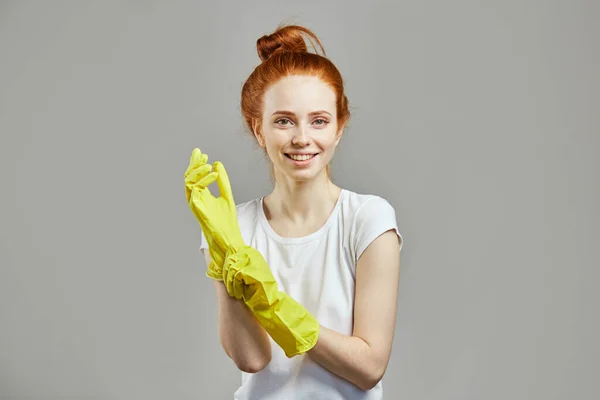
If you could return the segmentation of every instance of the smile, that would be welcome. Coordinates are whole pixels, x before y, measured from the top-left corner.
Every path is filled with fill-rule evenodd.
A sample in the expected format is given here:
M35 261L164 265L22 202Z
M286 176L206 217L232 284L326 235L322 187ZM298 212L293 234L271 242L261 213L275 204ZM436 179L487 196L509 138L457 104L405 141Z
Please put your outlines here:
M316 153L314 154L300 154L302 155L296 154L285 154L286 156L287 157L295 161L305 161L309 160L313 158L318 154Z

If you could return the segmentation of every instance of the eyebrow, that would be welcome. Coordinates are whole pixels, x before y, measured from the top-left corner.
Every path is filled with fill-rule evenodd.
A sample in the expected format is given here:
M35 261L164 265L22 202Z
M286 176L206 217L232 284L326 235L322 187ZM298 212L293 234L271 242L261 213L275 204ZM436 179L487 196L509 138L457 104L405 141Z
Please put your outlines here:
M295 116L295 113L294 113L290 111L282 110L277 110L279 111L275 111L272 115L282 115ZM330 113L324 110L317 110L319 111L314 111L308 114L311 116L323 114L331 115Z

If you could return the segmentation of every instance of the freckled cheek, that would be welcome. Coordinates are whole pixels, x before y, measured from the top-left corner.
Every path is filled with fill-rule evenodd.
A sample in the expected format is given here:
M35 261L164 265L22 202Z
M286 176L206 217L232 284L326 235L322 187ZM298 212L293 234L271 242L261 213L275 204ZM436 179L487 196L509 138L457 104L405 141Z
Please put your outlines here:
M328 152L333 150L335 146L335 139L330 140L322 141L317 141L316 143L323 151L327 151Z
M274 137L276 138L270 138L270 140L267 140L267 144L266 142L267 147L271 152L276 151L280 152L285 148L288 143L287 141L280 138Z

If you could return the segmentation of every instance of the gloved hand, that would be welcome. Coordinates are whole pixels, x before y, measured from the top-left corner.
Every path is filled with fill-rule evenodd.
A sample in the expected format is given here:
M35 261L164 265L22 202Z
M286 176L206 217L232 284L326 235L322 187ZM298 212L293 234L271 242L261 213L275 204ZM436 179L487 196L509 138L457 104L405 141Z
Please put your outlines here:
M223 280L230 296L244 301L244 302L267 332L289 357L308 351L317 343L320 326L314 317L301 305L287 294L278 290L278 286L265 259L259 251L245 244L238 225L236 208L229 180L224 167L220 162L215 162L212 167L207 164L208 157L201 153L199 149L194 149L186 175L186 195L189 205L201 226L208 243L212 261L207 274L210 278ZM211 194L207 186L217 180L221 194L217 199Z
M226 254L223 266L223 281L230 296L243 300L266 331L283 350L288 358L303 353L311 349L317 343L320 327L318 321L300 304L289 295L278 290L278 286L265 259L259 251L250 246L231 246Z
M184 175L185 181L186 197L189 206L199 223L207 241L211 258L211 262L206 273L208 277L218 280L222 280L222 266L227 249L231 246L241 246L245 245L237 219L237 211L228 176L222 164L217 161L213 165L207 164L208 156L196 148L192 152L189 164ZM220 197L214 197L207 187L216 180L220 191Z

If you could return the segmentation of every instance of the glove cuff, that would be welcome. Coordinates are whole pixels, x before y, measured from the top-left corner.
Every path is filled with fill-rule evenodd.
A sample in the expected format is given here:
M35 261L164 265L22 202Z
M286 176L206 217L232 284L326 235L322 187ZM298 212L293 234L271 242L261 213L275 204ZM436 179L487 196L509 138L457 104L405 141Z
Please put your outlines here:
M315 346L318 340L320 332L320 325L314 316L307 310L290 296L282 292L278 292L278 301L270 308L261 310L251 309L254 314L261 325L269 335L282 349L288 358L307 352Z
M214 259L211 259L211 261L206 271L206 276L212 279L219 280L223 280L223 276L222 278L223 272L222 267L217 264Z

